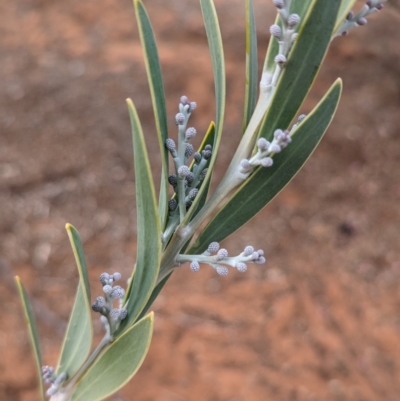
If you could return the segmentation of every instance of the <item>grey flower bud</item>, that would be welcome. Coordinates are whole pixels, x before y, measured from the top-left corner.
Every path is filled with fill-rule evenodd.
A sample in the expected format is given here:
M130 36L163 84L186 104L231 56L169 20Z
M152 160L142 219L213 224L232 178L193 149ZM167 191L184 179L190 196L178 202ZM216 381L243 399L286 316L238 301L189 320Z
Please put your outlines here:
M108 285L106 285L103 287L103 291L106 295L110 295L111 294L113 289L112 286Z
M121 310L120 308L118 319L121 321L125 319L127 317L128 313L127 309L123 308Z
M228 273L229 272L227 267L226 266L218 265L217 265L215 269L218 274L222 276L226 276Z
M202 151L202 155L204 159L208 160L211 156L212 155L212 151L210 150L206 150L206 149Z
M125 290L119 286L115 286L112 291L111 295L113 300L120 299L122 299L123 298L125 294Z
M190 168L185 165L183 165L178 168L178 174L179 178L186 178L190 173Z
M176 145L173 139L169 138L168 137L165 141L165 145L168 150L168 151L172 152L176 150Z
M107 273L105 272L101 274L99 278L100 281L103 286L107 284L108 284L109 278L110 280L110 275Z
M215 257L216 260L222 260L227 257L228 257L228 251L226 249L222 248L217 252L217 253Z
M176 186L178 182L177 180L177 176L174 174L168 176L168 180L169 184L173 186L174 187Z
M202 180L206 177L208 170L208 168L204 168L201 173L199 177L200 180Z
M246 246L243 252L244 256L249 256L254 252L254 248L251 246Z
M195 151L194 158L195 162L198 164L200 163L201 159L202 158L200 153L196 152Z
M273 4L274 4L276 8L281 9L284 7L284 0L273 0Z
M113 281L115 282L120 280L121 278L121 274L119 272L115 272L112 277L113 277Z
M279 153L281 151L281 147L276 143L271 143L271 144L268 149L269 152L275 153Z
M198 193L198 189L196 188L192 188L194 189L191 189L188 195L189 200L194 200Z
M251 165L248 159L243 159L242 161L241 159L240 166L246 170L251 168Z
M278 54L275 58L274 60L276 64L282 68L285 64L287 60L286 59L285 55L281 54Z
M282 31L279 25L274 24L270 26L270 34L279 40L281 39L282 35Z
M354 17L354 13L355 12L351 11L347 14L346 19L348 20L352 20Z
M176 113L175 120L177 125L182 125L185 121L185 115L182 113L178 113L177 115Z
M188 184L192 183L194 179L194 175L191 171L186 177L186 182L187 180Z
M181 95L180 102L182 105L186 105L188 103L188 99L187 96L183 95L182 97Z
M246 264L242 262L237 262L235 266L239 272L243 272L242 273L247 271L247 266Z
M196 272L198 272L200 269L200 264L196 261L192 261L190 265L190 267L191 271Z
M193 127L191 127L187 129L185 133L185 137L187 140L191 139L195 136L197 132L195 128Z
M292 28L296 26L300 21L300 16L297 14L291 14L288 19L288 24L290 28Z
M193 154L194 150L194 148L192 144L188 143L186 144L185 153L185 157L189 157Z
M266 260L264 256L260 256L257 260L254 261L258 264L263 264L267 261Z
M197 108L197 103L195 102L190 102L190 107L189 111L192 112Z
M219 249L219 243L217 242L213 242L211 243L210 243L207 249L208 252L212 254L217 252Z
M262 158L260 162L262 166L268 168L266 167L271 167L273 164L273 159L270 157L264 157L266 158Z
M168 202L168 208L171 212L172 211L176 210L178 204L176 200L177 199L170 199Z
M363 18L360 18L356 21L359 26L363 26L367 24L367 22L368 22L366 18L362 17Z
M260 138L257 143L257 145L260 151L265 151L267 150L269 145L271 143L264 138Z
M120 313L120 309L116 308L115 308L110 311L110 315L111 319L116 320L119 318Z

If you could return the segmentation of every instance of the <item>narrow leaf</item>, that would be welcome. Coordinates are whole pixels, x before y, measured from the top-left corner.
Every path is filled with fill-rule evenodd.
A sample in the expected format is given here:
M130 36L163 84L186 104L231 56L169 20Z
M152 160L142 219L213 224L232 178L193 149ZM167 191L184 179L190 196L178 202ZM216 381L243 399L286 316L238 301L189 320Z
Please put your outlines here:
M257 98L258 74L258 62L257 39L253 4L252 0L246 0L246 72L245 97L243 123L243 132L244 132L254 111Z
M185 218L181 224L185 225L191 220L195 212L197 212L199 203L206 198L213 168L218 150L222 134L223 124L225 109L226 84L225 79L225 66L222 42L219 25L214 5L212 0L201 0L201 6L206 30L213 68L215 91L216 111L215 134L213 132L212 156L208 168L208 172L192 206L185 216Z
M153 313L151 313L132 326L113 343L110 346L89 369L78 384L75 391L72 396L71 401L99 401L114 393L128 382L138 370L142 363L148 351L150 345L153 329L154 317Z
M15 280L16 284L19 294L23 309L25 320L28 330L30 340L34 356L35 365L39 383L39 390L40 394L39 397L40 401L45 401L44 391L44 387L42 377L41 369L43 365L38 333L36 323L31 305L27 294L19 277L16 275Z
M66 228L74 254L79 274L79 282L76 295L75 300L64 339L59 361L56 371L57 373L66 372L70 378L78 370L89 354L92 344L92 339L93 335L91 321L90 294L90 290L87 270L82 242L78 232L71 224L67 224Z
M151 95L161 156L162 166L162 174L159 199L159 210L161 227L165 226L167 216L168 176L168 158L167 151L164 144L168 136L167 117L164 87L156 42L154 33L147 13L142 1L138 0L134 0L134 6L142 47L144 52L144 56L146 68Z
M295 132L292 143L280 153L274 155L274 163L272 167L266 168L260 167L249 177L236 193L223 207L209 223L197 239L195 243L187 253L194 254L203 252L210 242L223 240L252 218L276 196L290 181L300 169L315 149L329 125L337 108L341 91L341 81L337 80L315 108L299 126Z
M129 297L125 306L128 311L128 316L122 323L117 332L119 334L135 321L145 306L152 292L157 280L159 268L161 252L161 231L156 202L154 186L147 150L145 144L142 130L136 110L131 100L129 98L127 102L131 121L133 142L135 175L136 179L137 234L137 261L135 270L132 276L129 291Z

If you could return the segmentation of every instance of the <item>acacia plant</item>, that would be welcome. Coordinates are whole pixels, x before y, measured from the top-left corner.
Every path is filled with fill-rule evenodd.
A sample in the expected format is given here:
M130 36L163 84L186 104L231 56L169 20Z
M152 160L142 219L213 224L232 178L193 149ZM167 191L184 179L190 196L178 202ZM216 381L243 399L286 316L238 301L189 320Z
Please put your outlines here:
M208 265L223 277L232 268L244 273L250 263L265 263L264 251L247 246L236 256L229 256L227 250L219 248L219 243L252 218L274 198L299 170L317 146L333 117L339 101L342 84L340 78L335 81L325 95L308 115L300 114L301 107L312 86L331 41L338 36L345 36L351 28L367 24L367 16L383 8L383 0L368 0L356 15L351 10L357 0L272 0L277 10L276 22L270 27L271 38L261 73L257 70L257 45L255 21L252 0L245 0L246 18L246 82L244 90L244 107L241 140L223 177L213 192L209 192L211 177L223 132L223 124L226 98L223 47L213 0L200 0L211 55L215 86L215 122L211 122L196 152L190 140L198 133L187 124L197 105L185 96L181 96L176 116L177 136L168 132L164 90L155 37L142 0L133 0L151 93L156 130L162 162L162 175L159 193L157 197L140 121L132 100L127 101L132 126L137 210L137 261L125 290L114 283L122 278L119 273L103 273L100 277L101 287L95 289L95 301L92 300L82 242L76 229L68 223L66 227L78 268L79 280L76 296L57 367L43 366L35 320L28 298L20 279L16 278L33 347L40 384L40 399L45 400L45 391L52 401L99 401L117 391L137 372L149 348L153 329L153 313L148 311L176 267L189 263L192 271L197 272L201 265ZM92 335L91 310L99 313L106 332L99 344L92 351Z

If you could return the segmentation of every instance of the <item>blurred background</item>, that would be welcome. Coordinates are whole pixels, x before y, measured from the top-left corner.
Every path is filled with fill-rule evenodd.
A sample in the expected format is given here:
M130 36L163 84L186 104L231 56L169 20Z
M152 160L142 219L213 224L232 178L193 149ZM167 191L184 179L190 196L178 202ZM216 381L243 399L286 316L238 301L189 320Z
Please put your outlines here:
M302 111L310 110L339 75L345 83L339 110L321 145L292 183L256 218L222 244L234 255L248 245L265 249L268 264L251 266L246 274L232 272L226 277L218 277L211 268L204 267L194 275L186 265L176 272L155 304L155 332L148 357L134 380L111 400L208 401L318 401L399 401L400 388L400 134L400 2L390 0L382 12L370 18L367 26L352 31L348 37L335 39L317 83ZM75 291L77 280L74 260L64 228L66 221L76 226L83 237L94 297L102 291L97 276L104 271L120 271L127 279L135 262L135 199L130 130L125 98L132 97L142 120L155 175L159 176L159 160L150 99L131 1L93 0L46 1L42 0L22 0L0 3L0 211L0 400L37 401L37 384L27 334L12 277L19 274L32 298L39 325L45 364L55 365ZM214 117L214 98L210 59L198 1L145 0L157 36L165 81L171 136L175 136L174 116L182 93L199 104L190 122L202 133ZM219 180L240 136L244 81L244 2L240 0L216 0L225 48L227 71L227 111L224 136L213 182ZM270 1L255 0L261 66L275 12ZM102 331L94 315L97 337Z

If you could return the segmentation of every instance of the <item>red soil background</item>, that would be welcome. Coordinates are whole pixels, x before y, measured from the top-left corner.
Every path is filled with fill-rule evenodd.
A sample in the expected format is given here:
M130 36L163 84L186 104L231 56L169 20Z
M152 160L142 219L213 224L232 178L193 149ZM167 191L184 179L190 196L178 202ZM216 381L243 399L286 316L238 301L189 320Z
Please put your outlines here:
M246 274L234 273L220 278L208 267L194 275L186 265L175 273L155 305L155 332L149 354L136 378L111 400L158 401L251 401L261 400L398 401L400 397L400 164L400 2L391 1L379 15L372 16L367 27L354 30L348 37L335 40L316 85L303 109L308 112L338 75L344 79L344 91L338 113L321 145L298 176L262 213L223 244L234 255L248 245L266 249L267 265L251 267ZM73 257L63 225L69 221L80 230L85 244L94 297L101 292L97 277L102 271L120 271L127 279L135 260L135 205L129 120L124 99L131 96L137 106L145 130L155 172L159 166L150 99L131 1L104 0L68 1L22 0L0 3L0 189L0 301L0 400L36 401L36 379L26 331L12 276L19 274L33 299L41 336L45 363L55 365L77 280ZM171 132L175 132L173 121L179 97L184 93L199 104L191 123L202 133L214 115L211 67L198 1L145 1L157 35L165 81ZM242 0L216 0L226 52L228 106L224 137L215 182L222 175L240 135L244 73L244 6ZM256 1L261 64L275 11L270 2ZM102 334L96 315L95 334Z

